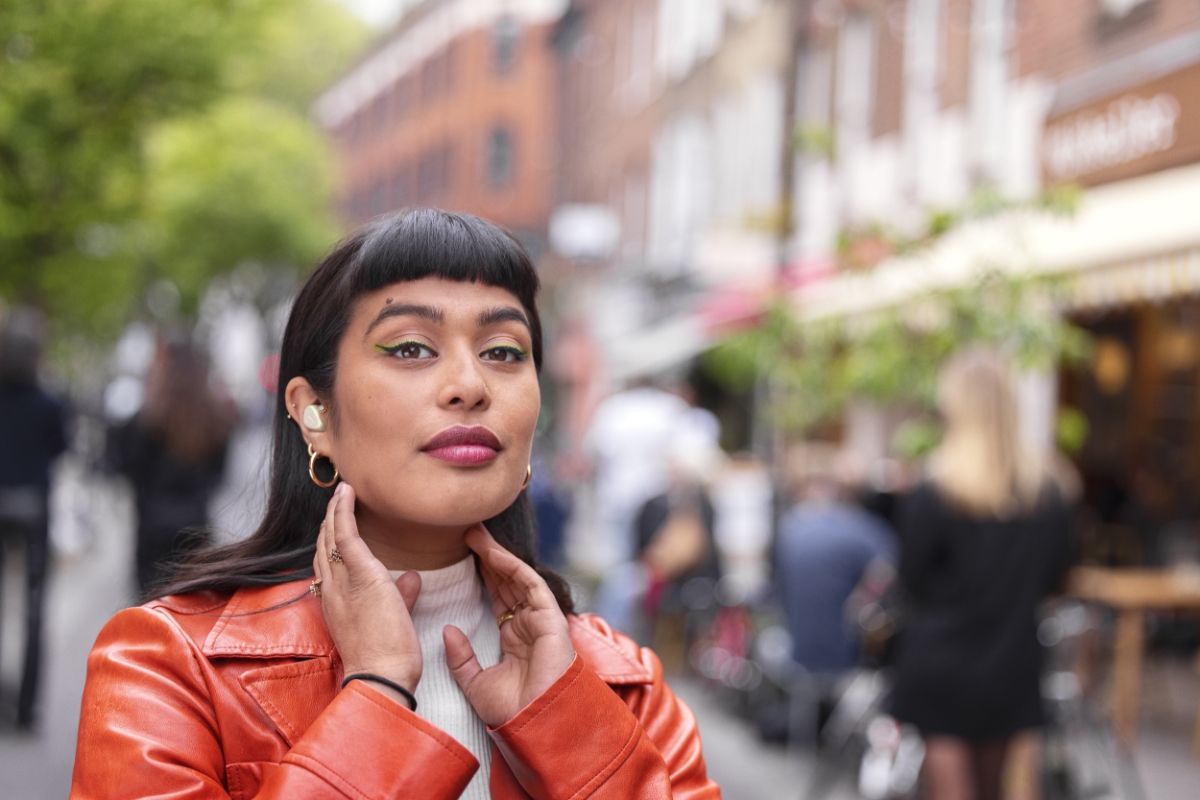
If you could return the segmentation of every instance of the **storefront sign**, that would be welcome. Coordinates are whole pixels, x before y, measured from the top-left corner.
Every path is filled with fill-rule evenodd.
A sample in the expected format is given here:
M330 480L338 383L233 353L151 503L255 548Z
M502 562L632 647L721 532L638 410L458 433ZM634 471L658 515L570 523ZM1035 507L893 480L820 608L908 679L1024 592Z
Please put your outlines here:
M1088 186L1128 178L1200 160L1200 63L1118 95L1105 98L1048 120L1043 139L1043 161L1044 177L1047 183L1077 182Z

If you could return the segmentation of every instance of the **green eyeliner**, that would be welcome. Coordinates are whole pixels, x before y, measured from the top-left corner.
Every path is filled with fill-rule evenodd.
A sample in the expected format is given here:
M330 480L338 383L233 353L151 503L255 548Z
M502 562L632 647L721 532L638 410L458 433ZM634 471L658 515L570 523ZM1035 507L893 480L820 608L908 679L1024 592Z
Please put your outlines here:
M406 345L411 344L428 347L426 343L416 340L405 340L392 345L387 345L380 343L374 345L375 349L382 354L389 355L393 355L402 347Z

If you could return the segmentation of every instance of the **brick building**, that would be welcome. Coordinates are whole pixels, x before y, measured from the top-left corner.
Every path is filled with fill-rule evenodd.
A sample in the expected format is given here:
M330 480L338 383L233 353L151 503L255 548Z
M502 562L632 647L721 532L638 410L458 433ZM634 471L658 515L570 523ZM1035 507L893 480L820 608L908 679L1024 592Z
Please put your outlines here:
M794 249L798 254L840 259L849 269L796 295L796 303L809 315L855 314L909 302L931 288L968 284L983 268L1059 276L1068 288L1065 311L1093 335L1095 357L1090 370L1029 377L1022 393L1026 435L1043 443L1051 437L1055 410L1065 404L1084 413L1092 432L1077 459L1098 509L1115 496L1140 504L1141 529L1113 517L1100 520L1095 546L1113 561L1159 563L1192 534L1200 513L1193 499L1200 466L1200 228L1193 209L1200 208L1200 5L1192 0L912 0L884 3L842 1L812 3L801 67L798 120L801 130L826 134L806 138L836 146L803 148L799 155ZM846 253L881 229L918 232L934 213L965 210L982 192L1018 203L1062 183L1085 188L1071 219L1052 219L1019 211L969 223L925 252L897 258L880 246L869 263L845 263ZM860 428L886 429L878 420L864 420Z
M418 205L460 210L486 217L516 232L535 252L541 247L552 206L555 171L559 163L556 61L548 39L565 3L558 0L428 0L413 7L361 62L322 95L316 106L318 118L329 133L339 163L340 193L344 214L353 225L395 208Z
M573 0L555 38L561 57L563 162L559 195L562 202L595 204L609 208L620 222L621 245L590 297L606 296L588 305L594 328L604 337L615 383L677 365L706 347L713 338L695 312L718 288L734 282L769 280L778 266L779 221L785 198L782 161L788 139L787 92L790 57L789 3L784 0Z
M771 221L778 213L781 200L781 157L787 126L785 115L789 55L788 2L765 0L575 0L560 28L558 43L563 55L563 143L569 156L564 163L561 194L564 200L605 204L616 211L623 225L622 267L661 276L691 277L704 286L720 282L741 271L705 259L716 251L735 257L716 259L725 265L745 264L752 250L759 269L774 268Z

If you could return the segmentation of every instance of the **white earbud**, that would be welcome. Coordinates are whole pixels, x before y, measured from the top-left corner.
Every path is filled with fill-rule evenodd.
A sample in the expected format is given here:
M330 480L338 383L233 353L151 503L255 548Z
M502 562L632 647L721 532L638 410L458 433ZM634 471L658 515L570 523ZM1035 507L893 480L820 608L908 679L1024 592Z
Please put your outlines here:
M303 414L303 423L308 430L316 432L324 432L327 428L321 415L325 410L324 404L311 404L305 407Z

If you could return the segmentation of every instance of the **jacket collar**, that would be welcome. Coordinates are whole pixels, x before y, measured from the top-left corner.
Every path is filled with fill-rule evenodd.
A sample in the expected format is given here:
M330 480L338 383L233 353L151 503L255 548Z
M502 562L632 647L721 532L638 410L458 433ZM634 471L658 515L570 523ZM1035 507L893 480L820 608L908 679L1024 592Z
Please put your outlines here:
M206 657L275 658L298 657L328 657L333 654L334 646L323 618L319 600L308 591L310 581L305 579L267 587L243 588L234 593L203 644L202 651Z
M277 658L333 658L335 648L324 621L319 601L308 592L309 578L273 586L240 589L232 596L202 645L202 652L209 658L227 657L272 659ZM577 654L609 685L621 685L647 683L653 680L653 672L641 661L639 649L631 640L614 633L598 618L585 615L569 617L572 640Z

